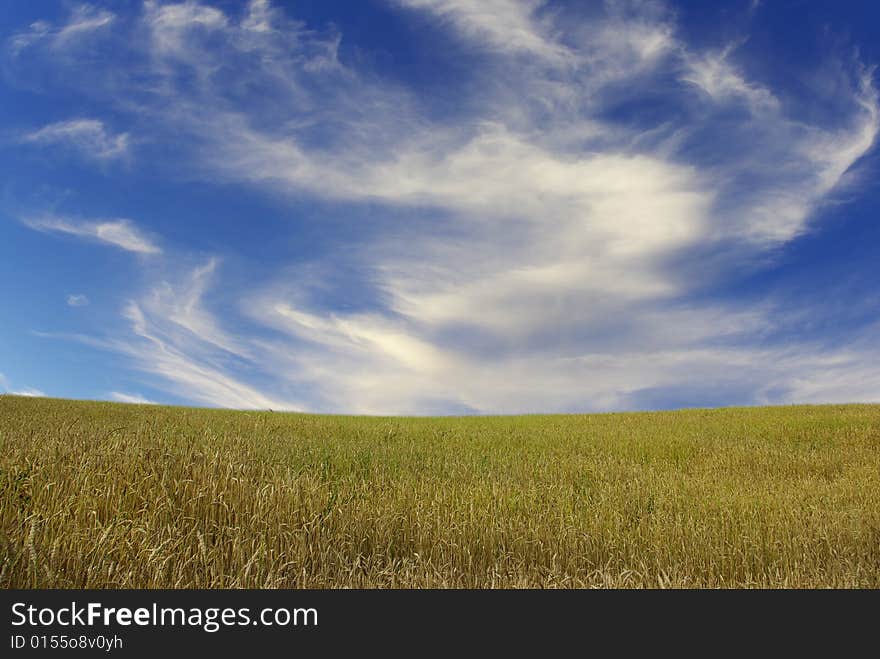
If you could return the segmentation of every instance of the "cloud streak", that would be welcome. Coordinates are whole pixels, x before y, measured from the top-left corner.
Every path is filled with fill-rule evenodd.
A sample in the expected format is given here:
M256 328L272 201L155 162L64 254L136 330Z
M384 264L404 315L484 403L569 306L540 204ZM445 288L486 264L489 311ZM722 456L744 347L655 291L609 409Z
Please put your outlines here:
M31 24L28 29L18 32L10 40L9 45L12 56L18 56L24 51L34 46L47 45L53 52L74 46L79 42L105 29L115 21L116 17L112 12L86 4L73 6L66 23L62 25L54 25L49 22L40 20Z
M22 222L30 228L45 233L57 233L69 235L95 242L103 243L123 250L143 255L158 255L163 250L148 237L141 232L131 220L123 219L102 220L89 222L79 222L64 218L49 216L27 218Z
M133 394L115 391L109 393L110 399L121 403L134 404L157 405L157 403L144 397L139 394Z
M19 390L11 390L7 393L17 396L30 397L46 397L46 394L40 390L35 388L27 388Z
M514 54L523 53L555 65L560 65L575 60L575 55L564 46L555 42L549 22L541 20L537 15L539 9L546 3L539 0L398 0L398 4L407 8L425 11L449 22L466 37L497 51Z
M129 137L127 133L114 134L106 129L102 121L91 119L74 119L50 124L23 136L21 140L25 144L48 145L59 145L71 147L86 157L101 161L107 161L121 158L127 155L129 151Z

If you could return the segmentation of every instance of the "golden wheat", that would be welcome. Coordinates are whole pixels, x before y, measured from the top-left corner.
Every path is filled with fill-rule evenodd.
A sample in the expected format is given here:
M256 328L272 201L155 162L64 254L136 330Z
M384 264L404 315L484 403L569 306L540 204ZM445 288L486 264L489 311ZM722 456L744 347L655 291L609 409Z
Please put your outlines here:
M880 587L880 405L824 406L595 415L455 418L369 418L210 410L4 397L0 400L0 586L8 588L551 587Z

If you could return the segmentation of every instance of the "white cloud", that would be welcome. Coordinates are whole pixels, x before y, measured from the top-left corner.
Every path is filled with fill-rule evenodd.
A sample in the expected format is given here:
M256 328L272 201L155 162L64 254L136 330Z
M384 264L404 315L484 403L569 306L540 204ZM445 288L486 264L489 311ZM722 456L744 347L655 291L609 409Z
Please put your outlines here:
M187 398L210 405L242 409L274 409L295 410L303 408L300 403L265 394L231 374L230 370L247 363L249 353L215 325L214 317L203 308L202 296L216 264L213 260L183 277L181 285L162 281L141 301L131 301L125 307L124 316L134 338L108 340L103 346L128 356L140 370L153 374L166 381Z
M46 397L46 394L40 390L35 388L26 388L19 390L11 390L7 393L17 396L30 397Z
M193 30L211 31L224 28L227 24L227 18L220 10L196 3L163 4L147 1L145 5L145 14L152 33L155 52L161 56L179 55L187 49L187 33Z
M150 296L142 302L142 307L167 321L168 325L187 332L205 342L234 355L246 356L246 350L236 343L235 339L220 330L211 316L205 312L201 305L202 299L218 264L217 258L211 258L204 265L197 268L192 272L183 291L177 290L165 281L155 288Z
M69 294L66 298L66 302L68 306L75 307L85 306L89 304L89 300L87 296L83 294Z
M38 389L30 387L26 387L19 389L13 389L11 382L3 373L0 373L0 392L11 395L27 397L46 397L45 393Z
M268 395L226 373L223 367L211 364L209 360L191 356L204 348L197 337L188 342L170 343L157 332L151 323L152 319L144 314L137 304L133 303L127 307L125 315L139 341L120 343L119 349L134 358L137 366L144 371L155 375L172 384L184 395L193 400L216 406L240 409L275 409L298 410L300 406Z
M773 93L761 85L747 81L730 63L728 59L732 51L730 46L719 53L712 53L689 56L686 59L686 69L682 77L683 81L691 83L707 94L714 101L720 103L742 101L755 113L774 112L780 110L780 103Z
M37 231L67 234L93 241L104 243L124 250L140 254L149 255L159 254L162 250L149 238L140 231L131 220L123 219L102 220L89 222L80 222L52 216L33 217L24 220L25 225Z
M115 401L124 403L135 404L157 405L159 403L148 399L138 394L133 394L114 391L109 393L110 398Z
M560 93L549 109L559 114L559 129L547 117L532 123L527 101L520 101L519 114L511 109L511 97L502 94L492 111L512 118L507 122L476 120L458 125L426 125L399 90L363 86L350 76L337 82L331 95L302 98L302 79L311 76L290 52L288 66L279 67L275 45L262 44L272 56L272 69L248 71L250 85L264 77L278 89L292 89L289 100L284 93L259 112L285 112L292 104L316 106L329 117L341 117L338 129L340 148L312 147L307 133L270 129L251 119L248 108L204 113L203 107L222 106L223 90L207 83L196 100L180 89L175 94L179 111L172 118L198 139L201 166L230 180L259 182L295 193L414 206L427 205L468 214L467 223L498 217L508 233L512 216L544 228L547 218L576 227L592 245L605 244L622 253L678 249L690 240L747 238L766 243L785 241L801 232L819 200L835 186L841 175L872 145L876 134L876 100L872 84L853 94L853 122L844 130L808 126L785 115L773 93L747 79L731 65L729 51L721 55L692 53L675 36L666 18L650 20L651 15L627 22L620 15L590 28L599 38L588 41L586 63L551 84L540 71L515 69L524 99L550 89ZM734 135L717 135L717 161L707 168L690 166L670 150L681 137L711 129L712 115L695 119L704 125L664 126L638 150L632 146L646 135L604 124L593 116L571 115L571 107L595 105L602 97L601 86L644 75L645 60L658 64L657 53L678 53L681 74L680 103L691 105L690 89L697 84L718 104L745 102L757 116L737 128L763 137L745 152ZM242 44L242 28L218 21L232 44ZM184 59L191 64L205 55L191 47ZM753 174L757 180L744 189L740 179Z
M55 36L55 45L59 46L72 39L110 25L115 19L115 14L106 10L100 10L88 5L81 5L74 8L68 22L60 28Z
M516 53L521 52L530 54L552 63L564 63L574 59L574 54L565 47L554 40L549 24L536 16L537 11L546 3L542 0L396 0L400 5L413 9L425 10L450 21L469 38L499 51Z
M103 122L93 119L75 119L51 124L27 134L22 138L22 142L43 145L54 145L59 144L72 147L87 157L101 161L105 161L124 157L129 151L129 133L114 134L107 130Z
M113 13L103 9L99 9L87 4L73 6L66 24L57 26L42 20L32 23L28 29L17 33L12 36L9 43L12 54L16 57L24 50L32 46L43 43L53 50L59 50L72 47L115 22L116 17Z

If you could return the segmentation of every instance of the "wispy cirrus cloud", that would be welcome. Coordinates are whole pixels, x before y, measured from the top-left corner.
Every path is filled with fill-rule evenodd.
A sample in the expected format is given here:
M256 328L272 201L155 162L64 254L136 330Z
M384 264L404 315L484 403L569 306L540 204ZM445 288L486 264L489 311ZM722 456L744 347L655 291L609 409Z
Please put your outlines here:
M74 119L50 124L24 135L21 139L22 143L39 145L69 147L86 157L101 161L107 161L124 157L129 153L129 133L115 134L108 130L102 121L91 119Z
M716 103L723 104L742 102L755 114L774 112L781 110L780 102L770 90L756 83L746 80L733 64L728 62L734 47L728 46L718 52L701 53L688 56L685 61L685 68L680 80L688 83L692 83Z
M25 388L18 390L12 390L8 391L9 394L17 396L30 397L46 397L46 394L42 391L38 389L34 388Z
M494 50L513 54L524 53L554 64L562 64L575 60L576 54L554 39L552 23L539 17L538 12L547 2L539 0L397 0L398 4L407 8L425 11L449 22L467 38L477 41Z
M87 296L83 294L70 294L66 296L66 302L68 306L74 307L78 307L85 306L89 304L89 300Z
M142 232L137 227L133 221L126 219L112 219L93 221L80 221L54 216L40 216L24 219L23 223L30 228L41 232L67 234L94 242L100 242L127 251L144 255L156 255L162 252L161 248Z
M115 14L107 10L98 8L87 3L73 6L65 23L57 25L42 20L32 23L28 28L13 35L9 42L10 51L15 56L32 46L44 44L55 51L71 45L84 38L111 25L116 18Z
M820 208L877 140L879 103L871 72L854 59L837 72L838 112L831 120L806 121L788 99L740 63L735 47L694 47L677 30L674 14L660 3L609 3L585 16L565 15L538 1L400 0L389 5L430 13L465 40L492 53L469 88L454 119L426 111L431 102L400 82L381 79L339 59L339 34L308 29L265 0L255 0L237 12L198 2L145 4L129 54L150 75L151 87L132 112L179 148L177 165L210 182L281 193L292 202L344 202L353 208L379 206L388 215L344 257L358 280L369 284L368 300L297 275L310 264L286 263L270 281L218 283L220 257L186 273L163 274L124 307L125 330L104 344L190 399L213 405L369 412L594 410L643 406L658 392L716 388L737 402L778 402L880 398L876 372L863 365L878 355L864 335L856 335L847 349L810 339L786 345L766 339L780 333L780 312L772 299L756 308L705 299L706 288L731 276L730 253L737 254L736 268L761 258L808 231ZM97 239L137 252L160 253L131 224L51 221L41 229ZM114 69L106 94L144 89ZM632 106L658 108L647 117L617 111ZM207 301L208 290L224 298L222 314ZM278 227L247 226L274 241Z
M193 284L202 277L203 266L173 282L163 282L161 303L148 294L152 307L145 314L139 302L132 302L125 312L135 338L118 338L103 346L131 358L142 370L168 382L176 392L198 402L233 408L338 411L344 398L346 411L363 414L588 411L647 408L676 396L692 405L709 404L713 396L723 396L732 404L774 404L794 402L836 402L880 400L880 376L872 366L880 356L872 338L877 328L866 328L845 347L830 348L817 341L762 346L750 339L773 330L773 308L735 310L724 307L691 306L674 309L609 309L606 320L579 318L572 324L593 329L589 351L583 351L583 339L524 347L512 356L508 350L451 344L419 332L405 316L395 320L377 312L326 315L300 310L285 301L281 291L264 291L265 299L244 301L242 309L256 326L239 336L241 354L232 354L213 339L224 321L211 311L201 294L192 298ZM178 298L187 299L211 330L200 335L170 320ZM249 384L231 373L259 373L262 385Z
M5 393L11 395L29 397L44 397L47 395L44 392L38 389L31 387L14 388L8 378L2 373L0 373L0 393Z
M130 357L138 368L171 384L181 394L192 400L211 405L241 409L272 409L295 410L302 409L301 405L263 392L230 372L242 363L216 343L215 332L210 330L204 335L193 332L191 328L183 326L160 313L165 309L146 308L133 300L125 307L124 316L130 325L132 338L114 340L110 345L111 349Z
M113 391L108 394L111 400L124 403L133 404L157 405L158 403L146 398L139 394L133 393L128 393Z

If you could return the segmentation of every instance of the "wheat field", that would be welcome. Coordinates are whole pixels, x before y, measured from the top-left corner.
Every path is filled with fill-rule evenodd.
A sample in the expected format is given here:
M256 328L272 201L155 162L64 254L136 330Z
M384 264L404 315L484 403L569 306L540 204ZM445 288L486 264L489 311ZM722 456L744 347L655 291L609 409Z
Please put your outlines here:
M748 587L880 587L880 405L812 406L589 415L443 418L379 418L226 411L1 396L0 411L0 586L7 588L271 588Z

